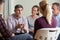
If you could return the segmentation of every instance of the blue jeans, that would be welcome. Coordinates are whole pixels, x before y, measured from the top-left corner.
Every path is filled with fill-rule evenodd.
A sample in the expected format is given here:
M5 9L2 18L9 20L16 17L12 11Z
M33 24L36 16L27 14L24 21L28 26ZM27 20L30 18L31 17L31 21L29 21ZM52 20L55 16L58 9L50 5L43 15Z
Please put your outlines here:
M58 40L60 40L60 33L57 39Z
M10 38L10 40L33 40L33 38L31 37L32 36L26 33L24 34L20 34Z

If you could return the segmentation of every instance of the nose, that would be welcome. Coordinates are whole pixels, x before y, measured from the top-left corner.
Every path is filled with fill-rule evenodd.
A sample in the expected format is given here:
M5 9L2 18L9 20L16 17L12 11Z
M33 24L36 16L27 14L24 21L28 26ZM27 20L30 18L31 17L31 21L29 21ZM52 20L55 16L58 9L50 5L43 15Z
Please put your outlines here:
M20 13L21 13L20 9L19 12Z

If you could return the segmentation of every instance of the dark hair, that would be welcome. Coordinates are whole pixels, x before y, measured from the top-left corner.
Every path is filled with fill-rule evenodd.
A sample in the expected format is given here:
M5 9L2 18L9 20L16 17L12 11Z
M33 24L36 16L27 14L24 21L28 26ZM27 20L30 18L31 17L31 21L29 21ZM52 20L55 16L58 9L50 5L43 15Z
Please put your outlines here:
M31 8L33 9L35 6L37 9L38 12L39 10L39 6L35 5Z
M0 0L0 6L4 1L5 0Z
M55 2L51 5L56 5L59 10L60 10L60 3Z
M20 8L22 8L23 10L23 6L19 4L15 6L15 9Z
M32 10L35 6L37 9L38 12L39 10L39 6L38 5L34 5L32 8ZM39 15L39 13L36 14Z

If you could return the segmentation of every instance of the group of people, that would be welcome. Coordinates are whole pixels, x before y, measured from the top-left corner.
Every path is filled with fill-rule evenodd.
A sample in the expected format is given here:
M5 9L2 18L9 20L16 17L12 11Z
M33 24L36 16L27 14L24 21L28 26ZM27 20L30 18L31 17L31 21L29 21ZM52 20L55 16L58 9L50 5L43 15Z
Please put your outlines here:
M59 15L60 11L60 3L55 2L55 3L52 4L52 9L51 6L45 1L41 1L39 4L39 6L35 5L33 6L31 10L32 10L31 13L31 15L27 17L25 17L22 15L23 9L24 9L22 5L18 4L16 5L14 9L14 13L12 14L8 17L6 22L8 23L6 25L4 20L0 15L0 33L1 33L4 40L35 40L33 39L37 30L43 28L53 28L60 27L60 13ZM2 5L4 5L4 0L0 0L0 11L2 9L1 6ZM41 18L39 14L40 13L42 14ZM59 36L58 39L56 40L59 40Z

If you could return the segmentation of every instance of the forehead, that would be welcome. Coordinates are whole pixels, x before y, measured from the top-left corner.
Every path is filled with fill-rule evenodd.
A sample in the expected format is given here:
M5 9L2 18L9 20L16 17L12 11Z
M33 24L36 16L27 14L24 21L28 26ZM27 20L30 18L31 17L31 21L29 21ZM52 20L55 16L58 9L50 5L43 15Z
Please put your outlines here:
M57 8L57 6L56 5L52 5L52 8Z
M14 10L22 10L24 8L17 8Z
M33 9L37 10L38 8L37 7L33 7Z

